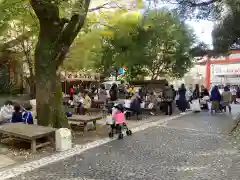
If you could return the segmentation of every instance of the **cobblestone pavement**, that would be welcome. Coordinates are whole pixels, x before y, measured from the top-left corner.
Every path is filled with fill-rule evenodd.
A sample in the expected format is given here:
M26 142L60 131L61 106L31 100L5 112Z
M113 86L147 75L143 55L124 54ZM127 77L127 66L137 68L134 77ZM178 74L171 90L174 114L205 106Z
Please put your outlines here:
M192 114L168 121L164 124L135 133L130 137L126 137L122 140L116 140L95 148L89 150L81 154L35 170L11 179L12 180L91 180L240 180L240 155L230 142L230 138L226 135L233 121L226 115L221 115L211 116L206 112L202 112L198 114Z

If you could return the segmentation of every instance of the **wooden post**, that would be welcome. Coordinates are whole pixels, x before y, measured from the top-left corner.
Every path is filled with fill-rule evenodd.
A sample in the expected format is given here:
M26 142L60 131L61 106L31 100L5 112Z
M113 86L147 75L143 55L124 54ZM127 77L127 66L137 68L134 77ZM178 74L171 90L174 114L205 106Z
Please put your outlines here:
M205 86L208 90L210 88L211 78L211 63L209 57L208 58L206 62L206 66L205 64L206 67L205 78Z

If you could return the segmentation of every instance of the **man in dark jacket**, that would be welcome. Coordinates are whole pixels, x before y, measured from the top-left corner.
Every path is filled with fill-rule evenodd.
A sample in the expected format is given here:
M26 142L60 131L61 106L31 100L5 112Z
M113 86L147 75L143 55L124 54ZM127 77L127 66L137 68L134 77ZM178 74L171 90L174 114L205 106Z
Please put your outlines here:
M111 101L116 101L118 98L118 91L117 84L114 83L111 88L109 92Z
M172 115L172 105L174 94L173 90L168 84L167 82L164 87L163 93L163 97L164 109L165 115Z
M170 86L173 92L173 102L175 100L176 96L176 90L175 90L173 85Z

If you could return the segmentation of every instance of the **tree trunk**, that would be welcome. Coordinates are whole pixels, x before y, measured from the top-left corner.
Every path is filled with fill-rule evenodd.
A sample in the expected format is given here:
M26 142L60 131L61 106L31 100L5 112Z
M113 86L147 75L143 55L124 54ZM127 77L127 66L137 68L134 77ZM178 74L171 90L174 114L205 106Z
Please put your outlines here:
M36 97L36 83L34 77L30 77L29 81L30 93L30 97L33 99L37 98Z
M60 84L60 79L52 65L49 65L49 67L42 68L41 66L37 65L36 66L37 73L36 80L36 90L37 112L38 125L48 126L52 126L58 128L67 126L67 121L64 110L62 102L62 90ZM38 58L38 56L35 57Z
M62 99L62 93L60 79L57 74L58 68L62 63L67 53L69 48L78 34L84 24L85 18L86 18L90 2L90 0L79 1L79 13L74 12L70 20L60 17L59 8L59 4L54 1L50 0L30 0L30 3L36 14L38 18L40 26L40 31L37 45L35 51L35 70L36 90L37 112L38 121L40 125L46 126L51 125L57 127L67 126L67 119L63 110Z
M59 76L57 76L57 61L53 59L53 54L56 53L51 50L53 39L49 39L49 32L47 26L45 32L43 28L40 34L38 43L36 47L35 56L35 71L36 91L37 113L38 125L48 126L52 126L58 128L67 126L67 120L63 109L62 98L62 92L60 80Z
M30 77L26 78L27 83L29 87L29 92L30 90L29 95L32 99L34 99L36 98L36 88L35 77L32 77L30 74Z
M33 61L32 56L31 58L29 52L24 53L26 54L27 61L29 69L30 75L29 79L28 79L30 90L30 97L34 99L36 98L36 85L34 71Z

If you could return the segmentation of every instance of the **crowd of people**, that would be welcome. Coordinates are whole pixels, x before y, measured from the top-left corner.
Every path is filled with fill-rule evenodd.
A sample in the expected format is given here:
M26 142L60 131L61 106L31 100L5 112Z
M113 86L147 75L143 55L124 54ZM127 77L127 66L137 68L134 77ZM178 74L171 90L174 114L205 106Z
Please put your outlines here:
M129 111L134 112L137 116L141 114L143 109L146 108L153 110L150 113L154 116L158 108L164 111L166 115L172 115L173 110L172 106L172 102L175 100L176 92L173 87L166 84L162 94L158 95L153 91L151 91L144 87L134 87L134 85L127 85L122 82L118 87L117 84L113 84L108 93L103 83L98 90L95 88L91 90L84 89L80 90L74 86L70 91L70 99L69 104L77 108L77 112L80 114L86 114L87 109L91 107L94 101L102 101L105 105L109 102L113 102L122 99L123 101L124 108ZM180 90L179 102L183 105L182 98L182 94ZM183 109L184 112L184 108Z
M202 85L200 89L198 83L195 87L194 91L189 90L190 93L187 95L189 96L188 101L188 106L189 108L194 100L194 103L198 103L199 108L197 109L205 109L211 111L211 113L215 113L222 112L228 110L231 114L231 104L234 103L238 103L237 99L240 98L240 92L239 88L237 88L229 86L225 86L222 91L220 88L219 90L219 86L215 85L209 90L203 86Z
M193 104L197 102L199 108L208 110L214 113L223 112L228 110L231 114L231 103L238 103L238 99L240 99L240 88L236 87L226 86L221 90L218 85L209 90L203 86L196 85L193 91L187 88L183 84L176 91L173 85L165 84L161 93L157 94L153 91L151 91L144 87L135 88L133 85L125 85L123 82L119 85L113 84L109 91L106 90L103 83L98 90L95 86L87 90L78 86L72 87L70 90L70 99L68 104L77 108L77 113L84 115L90 107L91 108L94 101L98 101L103 102L103 105L107 105L108 102L114 102L120 99L123 99L123 104L125 109L135 113L137 116L141 114L144 108L151 109L150 114L155 115L157 110L159 109L165 113L165 115L172 115L175 104L183 115L188 109L194 110ZM7 100L1 108L0 113L0 123L8 123L25 122L23 123L33 124L33 116L31 112L31 105L21 105Z

